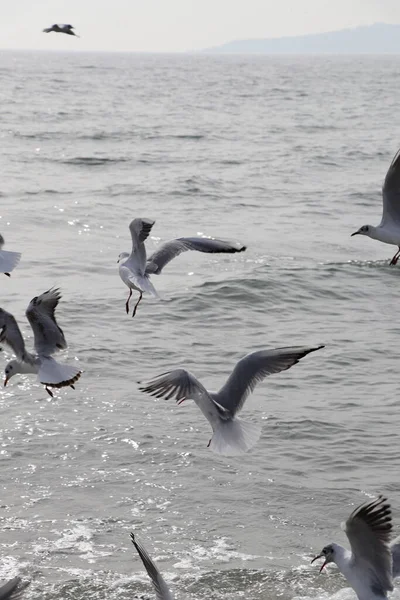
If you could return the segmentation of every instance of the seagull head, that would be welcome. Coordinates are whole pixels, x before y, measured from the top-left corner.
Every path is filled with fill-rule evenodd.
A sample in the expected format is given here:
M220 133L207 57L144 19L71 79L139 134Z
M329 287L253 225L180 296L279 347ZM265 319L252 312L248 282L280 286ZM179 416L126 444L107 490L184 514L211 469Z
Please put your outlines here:
M351 236L360 235L365 235L371 237L371 233L373 228L369 225L363 225L362 227L355 232L351 234Z
M326 546L325 546L321 552L321 553L312 559L311 563L320 558L324 558L325 559L320 569L320 573L321 573L325 566L330 563L335 561L335 546L334 544L330 544Z
M120 261L127 258L131 255L130 254L126 252L123 252L119 254L117 262L118 263L122 262Z
M17 360L12 360L6 365L5 370L5 374L4 387L6 386L8 382L11 378L12 377L20 372L19 368L20 364Z

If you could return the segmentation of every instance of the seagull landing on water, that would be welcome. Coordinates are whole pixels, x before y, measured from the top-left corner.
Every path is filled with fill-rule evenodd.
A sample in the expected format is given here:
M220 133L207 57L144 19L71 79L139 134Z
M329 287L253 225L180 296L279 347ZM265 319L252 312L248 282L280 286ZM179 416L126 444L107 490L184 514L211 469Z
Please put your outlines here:
M14 593L16 590L20 581L21 581L19 577L17 577L0 586L0 600L16 599L18 597ZM19 593L18 596L19 598Z
M260 425L236 418L246 399L253 390L258 382L262 381L266 376L286 370L298 363L300 359L310 353L325 347L321 345L317 347L289 347L257 351L249 354L239 361L224 386L217 392L207 391L199 381L190 373L182 368L162 374L138 389L156 397L168 400L175 397L177 403L181 404L184 400L191 399L195 402L212 427L213 435L208 445L215 453L228 456L241 454L246 452L255 445L261 434L261 429Z
M17 359L10 361L5 368L5 376L4 387L12 377L19 373L38 373L38 381L44 385L49 395L53 397L50 387L59 388L69 386L74 389L74 383L81 377L81 371L75 367L59 363L51 357L58 350L67 349L67 344L62 330L58 325L55 318L55 310L61 297L59 289L51 289L32 299L26 311L26 315L33 331L34 339L35 354L27 352L23 338L17 323L13 315L0 308L0 342L6 343L16 353Z
M356 593L359 600L387 600L387 593L393 590L392 577L398 575L399 567L394 560L398 551L398 543L390 544L390 539L392 528L391 509L387 499L380 495L376 500L366 502L354 510L343 526L350 543L351 549L350 551L335 543L325 546L320 554L314 558L312 562L320 558L324 558L324 562L320 569L320 573L327 564L334 562Z
M136 539L134 533L131 533L131 540L136 549L151 580L156 593L156 600L174 600L174 598L156 565L152 560L145 549Z
M129 303L133 289L139 292L139 298L133 310L132 317L135 316L137 308L142 298L143 292L147 292L155 297L159 297L149 278L150 274L160 274L166 264L183 252L190 250L194 250L205 253L235 253L245 251L247 247L239 244L212 238L203 238L199 237L174 239L164 244L147 259L146 253L145 242L150 233L155 221L143 218L136 218L129 224L132 240L132 250L130 254L125 252L120 254L118 260L120 277L130 290L126 306L126 311L129 315Z
M5 242L3 237L0 233L0 272L10 277L10 272L17 266L19 262L21 257L21 253L6 251L2 249Z
M383 212L381 222L378 226L365 225L351 235L364 235L382 242L398 246L398 250L391 260L390 265L396 265L400 257L400 149L394 157L386 175L382 190L383 202Z
M43 32L48 33L53 32L62 33L79 37L73 30L74 28L72 25L68 24L53 24L51 27L43 29Z

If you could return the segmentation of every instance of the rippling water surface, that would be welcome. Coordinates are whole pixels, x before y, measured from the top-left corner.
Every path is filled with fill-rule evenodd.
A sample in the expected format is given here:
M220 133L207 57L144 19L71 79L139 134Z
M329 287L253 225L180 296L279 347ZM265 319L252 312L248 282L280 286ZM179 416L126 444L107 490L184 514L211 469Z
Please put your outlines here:
M10 279L1 279L1 306L15 315L31 345L32 337L24 312L30 299L54 285L62 287L63 297L57 313L70 345L64 360L77 361L85 372L75 391L62 389L52 401L32 376L16 376L0 394L0 580L19 574L31 582L24 596L29 599L121 600L155 596L128 536L133 528L181 599L350 599L354 596L334 567L323 577L309 559L330 541L345 542L340 526L354 506L380 491L388 494L393 506L396 533L400 532L399 290L400 270L387 264L396 249L350 233L365 223L378 224L381 211L380 185L397 146L399 60L395 58L295 58L23 53L4 52L0 54L0 228L8 249L23 252L22 262ZM264 423L259 445L239 459L218 457L208 450L209 426L192 402L180 406L140 394L137 382L182 364L213 390L221 385L238 359L250 351L267 347L324 343L326 348L259 385L244 407L243 416ZM138 215L156 219L148 249L174 237L201 234L241 240L249 249L240 255L183 254L152 280L164 299L144 298L134 320L124 314L127 290L119 278L116 263L119 252L130 250L129 221ZM2 369L10 354L2 352Z

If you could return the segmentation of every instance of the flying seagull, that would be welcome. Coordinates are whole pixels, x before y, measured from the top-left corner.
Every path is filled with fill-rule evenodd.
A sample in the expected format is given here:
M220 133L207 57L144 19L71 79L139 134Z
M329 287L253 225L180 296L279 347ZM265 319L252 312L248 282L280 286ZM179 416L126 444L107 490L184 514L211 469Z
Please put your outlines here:
M12 360L6 365L4 387L12 377L19 373L38 373L38 379L44 386L49 395L53 397L50 387L59 388L69 386L74 388L73 384L81 377L81 371L75 367L59 363L51 357L58 350L68 348L62 329L58 326L55 316L55 310L61 297L59 290L53 288L32 299L26 311L26 315L33 331L34 339L35 354L27 352L21 332L13 315L0 308L0 342L6 343L16 354L18 360Z
M0 272L10 277L10 272L16 267L19 262L21 257L21 253L6 251L2 249L5 242L3 237L0 233Z
M364 225L351 235L364 235L382 242L398 246L398 250L391 260L390 265L396 265L400 257L400 149L394 157L386 175L382 190L383 202L383 212L381 222L378 226Z
M174 258L183 252L190 250L194 250L205 253L235 253L245 251L246 247L240 244L230 242L217 239L196 237L190 238L179 238L165 243L147 259L146 253L145 242L150 233L155 221L144 218L137 218L132 221L129 226L132 239L132 250L130 254L126 252L121 253L118 260L120 277L130 290L126 305L126 311L129 315L129 301L132 295L132 289L137 290L140 294L131 316L135 316L137 308L142 298L143 292L149 292L154 298L158 296L149 276L153 274L160 274L165 266Z
M376 500L366 502L353 511L343 526L351 546L350 551L335 543L325 546L320 554L314 558L312 562L320 558L325 558L319 572L330 562L334 562L356 593L359 600L382 600L387 599L387 592L393 591L392 576L392 553L390 545L390 538L392 529L391 508L386 498L380 495Z
M21 580L19 579L21 578L17 577L0 586L0 600L6 600L16 598L16 595L13 594Z
M72 25L68 24L53 24L51 27L43 29L43 32L48 33L53 32L62 33L79 37L73 30L74 28Z
M131 533L131 540L136 549L151 580L156 593L156 600L174 600L174 597L170 591L165 581L157 567L148 554L144 547L138 542L136 540L134 533Z
M178 369L160 375L138 389L156 397L168 400L175 397L177 403L181 404L185 399L193 399L212 427L213 435L208 445L215 453L226 455L238 455L248 451L258 440L261 434L261 425L236 418L236 414L240 411L247 397L254 389L257 383L263 380L266 376L286 370L298 363L300 359L312 352L324 347L323 345L315 347L289 347L257 351L249 354L239 361L223 387L217 392L207 391L194 375L183 369Z

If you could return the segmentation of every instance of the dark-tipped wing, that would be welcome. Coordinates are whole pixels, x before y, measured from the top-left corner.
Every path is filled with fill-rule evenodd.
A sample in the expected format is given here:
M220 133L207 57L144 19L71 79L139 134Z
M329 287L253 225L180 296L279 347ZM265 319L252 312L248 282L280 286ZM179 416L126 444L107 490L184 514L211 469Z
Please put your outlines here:
M21 581L19 577L17 577L0 586L0 600L5 600L15 598L17 597L12 593L15 592L17 587L20 582Z
M391 509L387 499L380 495L376 500L367 502L355 509L345 523L345 530L351 546L354 567L358 567L369 578L368 583L375 594L385 597L387 591L393 590L392 579L392 557L390 547L390 540L392 528Z
M217 410L221 418L226 419L231 415L221 406L215 401L204 387L191 373L183 369L176 369L176 370L164 373L151 380L145 385L139 387L140 391L147 393L155 397L167 400L174 398L179 403L191 399L200 407L203 412L209 412L210 408Z
M216 401L228 410L233 415L240 410L249 394L253 391L258 382L262 381L265 377L288 369L299 362L299 360L308 354L324 347L324 345L316 347L288 347L258 351L248 354L237 363L232 373L223 387L213 396Z
M170 241L164 244L150 256L147 262L146 269L146 274L160 274L165 265L169 263L174 258L186 251L193 250L205 253L235 253L244 251L247 247L240 244L222 240L210 238L205 238L196 237L192 238L181 238Z
M41 356L49 356L59 349L65 349L67 346L63 331L58 325L55 318L55 310L61 298L60 290L56 288L52 288L39 296L32 299L27 309L26 314L34 334L34 343L36 352Z
M11 348L19 360L29 362L30 355L26 352L25 343L18 325L13 315L2 309L0 309L0 343L5 343Z
M400 151L399 149L394 157L386 175L382 190L383 200L383 212L381 224L393 223L400 227Z
M160 572L155 564L150 557L145 549L136 539L134 533L131 533L131 540L137 551L150 578L156 593L157 600L175 600Z
M132 220L129 227L131 233L133 248L142 243L147 239L156 221L150 219L144 218L137 218Z

